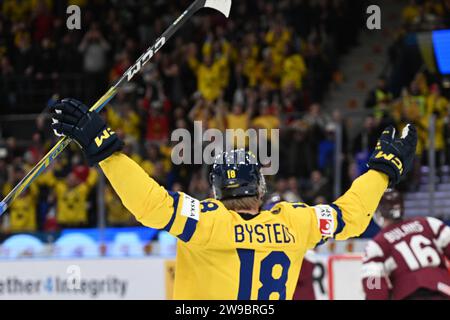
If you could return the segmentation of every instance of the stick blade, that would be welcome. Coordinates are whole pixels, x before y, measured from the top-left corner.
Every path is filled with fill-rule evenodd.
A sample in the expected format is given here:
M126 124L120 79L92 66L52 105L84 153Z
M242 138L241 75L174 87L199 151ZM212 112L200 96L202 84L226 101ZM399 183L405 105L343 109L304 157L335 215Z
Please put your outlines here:
M232 0L206 0L204 6L210 8L212 8L219 11L223 14L228 18L230 13L232 2Z

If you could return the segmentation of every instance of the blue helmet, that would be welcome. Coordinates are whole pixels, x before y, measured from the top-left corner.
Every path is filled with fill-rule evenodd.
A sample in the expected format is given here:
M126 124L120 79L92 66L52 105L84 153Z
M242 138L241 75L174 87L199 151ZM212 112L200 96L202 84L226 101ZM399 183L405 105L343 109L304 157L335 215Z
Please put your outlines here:
M260 170L261 166L253 153L247 152L243 149L231 150L233 151L224 152L216 157L210 175L210 182L212 186L215 198L219 200L231 199L235 198L256 196L261 197L265 194L266 190L265 180Z

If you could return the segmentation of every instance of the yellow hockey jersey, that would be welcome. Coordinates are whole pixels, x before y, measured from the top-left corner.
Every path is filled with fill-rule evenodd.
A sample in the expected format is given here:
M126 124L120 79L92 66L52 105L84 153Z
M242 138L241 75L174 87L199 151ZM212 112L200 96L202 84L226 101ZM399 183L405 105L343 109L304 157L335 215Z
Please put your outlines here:
M12 203L10 207L9 220L9 227L7 231L12 233L27 232L35 232L37 229L37 199L39 192L38 187L33 183L28 190L22 194ZM8 194L14 187L9 183L5 183L3 190L3 194Z
M87 180L73 187L70 187L65 180L57 179L51 171L41 176L37 184L45 185L53 188L57 201L57 208L56 219L59 224L73 225L74 226L88 224L88 204L87 199L90 191L96 182L98 177L97 171L91 168Z
M387 175L371 170L356 180L348 192L332 204L310 207L302 203L292 203L282 202L269 211L262 211L251 219L245 219L235 211L226 209L221 202L213 199L200 201L180 192L168 192L147 175L137 164L123 154L117 153L99 164L126 207L143 224L150 227L165 230L178 238L177 256L174 295L174 299L292 299L305 252L331 237L341 240L360 235L366 228L388 183Z

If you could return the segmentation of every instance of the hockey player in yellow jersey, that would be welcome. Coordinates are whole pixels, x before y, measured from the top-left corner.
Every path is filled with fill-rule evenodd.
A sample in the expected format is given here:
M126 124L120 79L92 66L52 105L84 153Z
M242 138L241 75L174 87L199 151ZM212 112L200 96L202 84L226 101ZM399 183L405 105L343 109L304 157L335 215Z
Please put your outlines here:
M364 231L369 223L381 197L389 184L395 185L411 166L417 141L416 129L412 126L406 126L401 137L395 138L395 128L386 128L368 164L370 170L355 181L347 192L333 203L310 207L302 203L281 202L269 211L259 211L265 191L265 183L255 156L243 150L234 150L217 156L210 177L215 198L201 201L181 192L171 192L158 185L139 165L120 152L122 143L101 117L88 111L86 106L74 99L65 99L52 107L53 128L58 135L65 135L77 141L82 148L90 165L98 163L125 206L143 225L167 231L178 238L174 299L292 299L305 252L330 238L342 240L358 236Z

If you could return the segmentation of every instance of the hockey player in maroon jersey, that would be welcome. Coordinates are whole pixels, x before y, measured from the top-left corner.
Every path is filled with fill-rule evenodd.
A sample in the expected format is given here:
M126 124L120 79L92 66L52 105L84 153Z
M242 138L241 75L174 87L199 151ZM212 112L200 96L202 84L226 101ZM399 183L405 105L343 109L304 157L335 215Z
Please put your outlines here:
M315 265L314 263L308 260L307 256L305 256L300 273L296 288L294 292L293 300L316 300L316 297L314 289L314 284L313 286L314 280L313 273Z
M374 219L382 228L379 234L367 244L363 261L363 286L367 299L450 299L450 274L446 266L446 259L450 259L450 228L438 219L430 217L421 217L409 219L404 219L404 211L403 198L398 191L388 189L383 196L376 213Z

